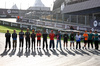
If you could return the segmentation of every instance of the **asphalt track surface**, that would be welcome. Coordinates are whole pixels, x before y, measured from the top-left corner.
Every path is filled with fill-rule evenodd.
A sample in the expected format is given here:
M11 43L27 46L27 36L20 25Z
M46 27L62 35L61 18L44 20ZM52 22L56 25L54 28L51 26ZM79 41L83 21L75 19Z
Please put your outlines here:
M4 33L0 33L0 66L100 66L100 50L89 49L85 50L81 49L83 50L78 50L72 49L72 51L69 47L69 43L70 44L68 41L68 50L63 48L63 40L62 43L62 48L64 49L60 50L60 48L56 49L53 50L53 49L47 51L45 48L45 50L41 49L36 49L35 51L31 49L26 51L25 46L25 41L24 43L24 47L23 51L22 49L19 49L19 39L17 39L17 49L15 50L14 51L11 47L11 50L6 50L4 49L5 45L5 36L4 38L5 34ZM50 41L48 38L48 44L49 46L49 41ZM56 44L56 39L55 41L55 46ZM83 43L80 44L83 46ZM41 40L41 44L42 46L42 42ZM12 42L12 40L10 41ZM10 44L12 45L12 43Z

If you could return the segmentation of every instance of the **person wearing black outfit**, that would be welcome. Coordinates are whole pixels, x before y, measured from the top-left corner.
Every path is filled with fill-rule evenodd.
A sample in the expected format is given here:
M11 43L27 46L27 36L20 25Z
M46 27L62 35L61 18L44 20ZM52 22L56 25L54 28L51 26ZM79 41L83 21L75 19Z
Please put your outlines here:
M19 45L20 43L19 48L23 47L21 48L23 48L24 38L24 33L22 28L20 33L19 31Z
M64 49L65 47L65 42L66 44L66 48L69 46L67 45L69 36L68 35L66 31L64 35L63 34L64 42Z
M48 33L47 35L46 30L44 30L43 37L43 50L45 46L44 41L46 44L46 49L48 49L47 39Z
M70 35L70 50L73 43L73 49L76 49L74 48L74 44L75 36L73 31Z
M35 49L35 41L36 33L35 35L34 30L32 30L31 38L32 40L32 50L33 48L33 41L34 43L34 51Z
M9 31L8 29L6 35L5 33L6 41L5 49L7 49L7 42L9 45L9 49L11 49L11 44L10 40L11 34L10 35Z
M94 36L94 41L95 49L98 50L99 49L98 38L99 36L96 30Z
M28 45L30 50L30 35L29 28L27 28L27 32L25 33L26 39L26 50ZM27 45L27 43L28 43L28 44Z
M16 50L17 44L17 34L15 29L13 35L12 33L13 43L13 50L15 48Z

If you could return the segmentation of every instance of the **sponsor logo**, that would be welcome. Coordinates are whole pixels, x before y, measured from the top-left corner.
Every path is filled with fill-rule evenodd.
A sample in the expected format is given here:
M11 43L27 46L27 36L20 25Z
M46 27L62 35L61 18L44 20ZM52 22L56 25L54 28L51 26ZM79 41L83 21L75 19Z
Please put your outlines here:
M94 28L90 29L93 31L94 31Z
M77 30L79 30L79 26L77 26Z
M94 27L97 27L98 23L96 20L93 22Z
M16 24L10 24L13 26L19 26Z
M7 10L7 11L10 15L11 11L11 10Z
M24 25L21 26L24 28L28 28L28 26Z
M51 26L53 25L49 23L45 23L45 26Z
M77 26L77 30L87 30L87 28Z
M7 15L0 15L0 17L7 17Z
M10 24L5 22L2 24L8 25Z

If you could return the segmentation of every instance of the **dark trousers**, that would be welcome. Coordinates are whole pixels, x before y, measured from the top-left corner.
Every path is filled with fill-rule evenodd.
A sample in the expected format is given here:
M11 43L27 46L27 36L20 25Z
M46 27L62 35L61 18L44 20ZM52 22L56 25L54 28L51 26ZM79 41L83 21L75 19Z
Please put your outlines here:
M96 48L98 51L99 46L98 45L98 41L94 41L95 46L95 50Z
M26 38L26 49L28 45L29 49L30 47L30 38Z
M90 43L92 48L93 48L93 40L88 40L88 48L90 48Z
M55 46L54 43L54 40L50 40L50 49L52 45L54 49Z
M48 47L47 40L43 40L43 50L45 46L44 42L45 44L46 42L46 50Z
M13 49L17 47L17 40L13 40Z
M32 49L33 47L33 42L34 44L34 50L35 48L35 39L32 39Z
M6 44L5 47L6 49L8 44L10 49L11 48L11 44L10 40L6 40Z
M78 47L79 44L79 49L81 49L81 47L80 42L76 42L76 50Z
M19 39L19 43L21 44L18 46L23 48L24 39Z

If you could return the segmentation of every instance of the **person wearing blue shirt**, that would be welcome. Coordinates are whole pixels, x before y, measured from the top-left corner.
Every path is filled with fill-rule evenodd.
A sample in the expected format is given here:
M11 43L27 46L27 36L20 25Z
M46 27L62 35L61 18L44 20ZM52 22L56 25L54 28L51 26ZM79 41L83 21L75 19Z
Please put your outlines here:
M17 34L15 29L13 35L12 33L13 43L13 49L16 49L17 45Z
M60 49L62 49L61 44L61 35L60 31L58 31L57 38L57 43L56 48L58 48L58 41L60 44Z
M19 31L19 48L23 47L21 48L23 49L24 37L24 33L22 28L20 33Z

